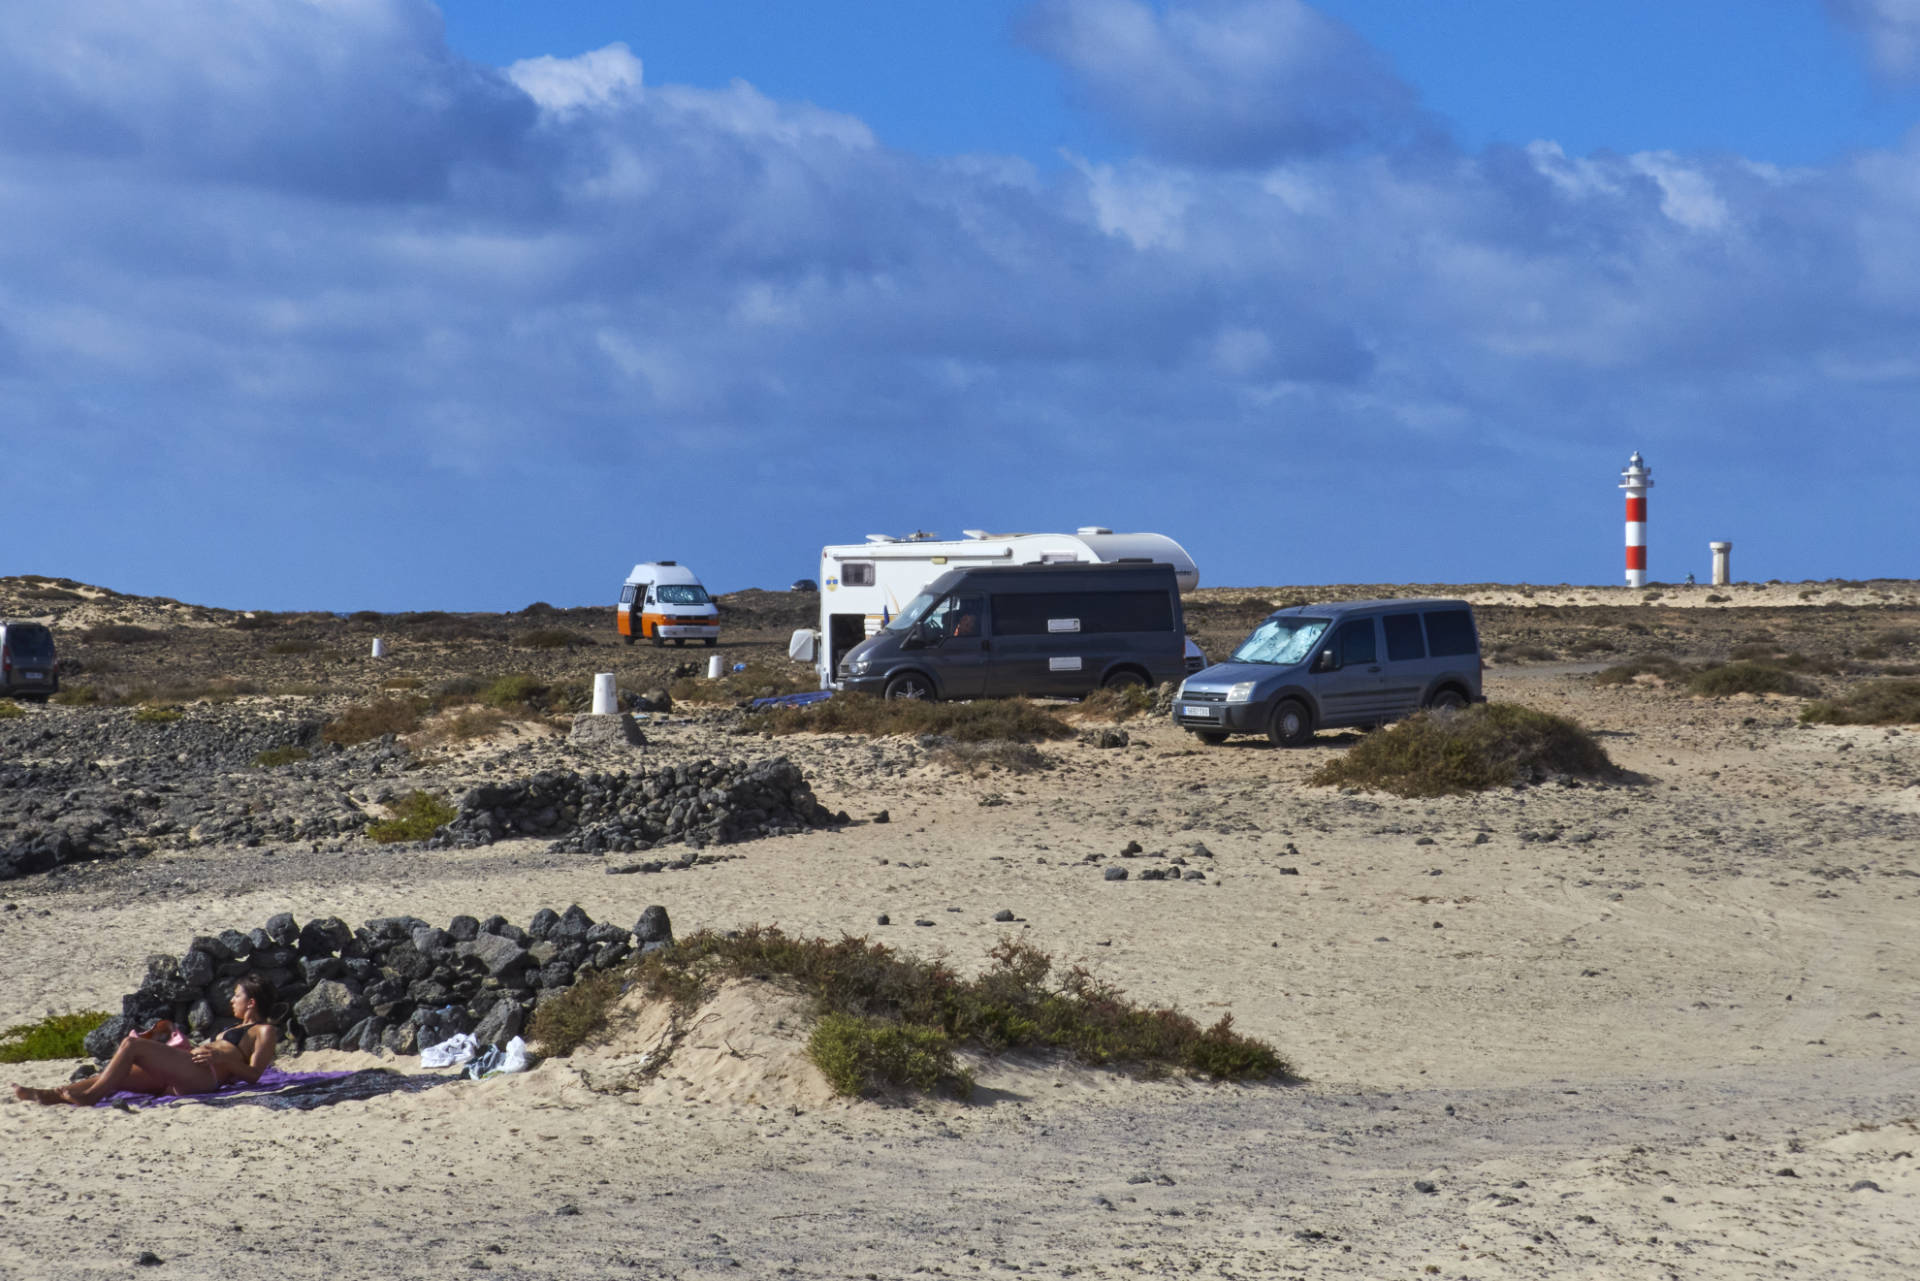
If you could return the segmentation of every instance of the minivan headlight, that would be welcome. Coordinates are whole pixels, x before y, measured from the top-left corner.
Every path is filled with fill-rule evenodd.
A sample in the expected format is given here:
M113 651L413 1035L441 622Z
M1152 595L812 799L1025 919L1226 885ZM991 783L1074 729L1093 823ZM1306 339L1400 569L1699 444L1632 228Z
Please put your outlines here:
M871 665L869 660L861 659L852 662L849 667L850 672L857 675L866 673L869 669Z
M1186 681L1183 679L1179 684L1176 690L1176 699L1184 697Z
M1250 701L1255 682L1250 681L1236 683L1230 686L1226 695L1225 702L1231 704L1243 704Z

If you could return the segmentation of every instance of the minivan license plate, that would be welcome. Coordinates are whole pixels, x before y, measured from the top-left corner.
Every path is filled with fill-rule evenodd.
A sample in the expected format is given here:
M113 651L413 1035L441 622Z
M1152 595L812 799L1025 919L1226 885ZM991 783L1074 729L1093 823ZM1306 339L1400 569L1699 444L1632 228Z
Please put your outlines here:
M1183 704L1182 714L1191 717L1211 719L1215 716L1215 709L1205 705Z
M25 680L34 681L38 681L44 679L43 673L39 672L23 672L22 675Z

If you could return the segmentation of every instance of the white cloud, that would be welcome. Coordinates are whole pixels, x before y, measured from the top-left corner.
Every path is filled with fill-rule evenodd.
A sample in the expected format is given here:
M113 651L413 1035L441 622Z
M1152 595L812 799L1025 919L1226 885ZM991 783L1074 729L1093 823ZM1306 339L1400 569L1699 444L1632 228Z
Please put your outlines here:
M1828 11L1844 26L1856 32L1865 43L1871 64L1879 74L1896 81L1910 81L1920 75L1920 0L1826 0Z
M625 43L616 43L570 58L544 56L515 62L506 69L507 77L549 113L566 114L590 107L603 109L641 95L644 68Z

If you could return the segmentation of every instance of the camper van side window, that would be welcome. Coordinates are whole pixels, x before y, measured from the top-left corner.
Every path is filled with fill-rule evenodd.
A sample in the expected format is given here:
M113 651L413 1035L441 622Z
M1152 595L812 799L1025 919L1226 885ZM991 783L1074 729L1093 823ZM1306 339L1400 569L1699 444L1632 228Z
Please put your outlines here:
M874 565L870 562L846 562L841 565L841 585L851 587L872 586L874 582Z
M637 593L637 586L630 584L624 586L620 598L620 603L630 605L635 601Z

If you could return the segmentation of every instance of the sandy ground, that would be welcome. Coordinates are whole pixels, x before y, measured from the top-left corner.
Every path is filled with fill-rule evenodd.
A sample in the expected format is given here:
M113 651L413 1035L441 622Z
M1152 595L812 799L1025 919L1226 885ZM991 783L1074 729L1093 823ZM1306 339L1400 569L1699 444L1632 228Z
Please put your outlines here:
M1350 738L1288 753L1246 740L1205 750L1171 727L1130 725L1134 747L1051 746L1048 773L968 779L833 740L750 745L794 754L829 807L892 820L738 847L739 859L680 873L617 877L529 842L464 853L199 851L166 857L173 884L135 894L110 877L75 888L0 886L0 1024L117 1002L152 951L178 952L193 934L295 915L529 915L571 903L624 924L662 902L680 931L761 922L804 933L861 933L974 968L1009 930L1150 1000L1275 1041L1307 1079L1292 1087L1156 1082L1044 1061L979 1062L980 1097L894 1106L834 1100L798 1055L800 1012L781 992L729 991L657 1079L622 1092L659 1028L633 1010L610 1045L512 1077L292 1114L252 1108L77 1112L0 1100L0 1276L124 1276L142 1249L165 1260L153 1273L349 1277L484 1271L509 1277L1346 1276L1743 1278L1920 1276L1920 930L1920 732L1798 726L1791 701L1692 699L1654 687L1598 688L1565 663L1489 672L1490 696L1575 715L1639 781L1416 802L1305 786L1305 776ZM1182 856L1206 881L1107 883L1100 872L1133 839L1154 855ZM655 729L649 760L728 753L742 742L687 725ZM287 1066L359 1064L358 1056L309 1055Z

